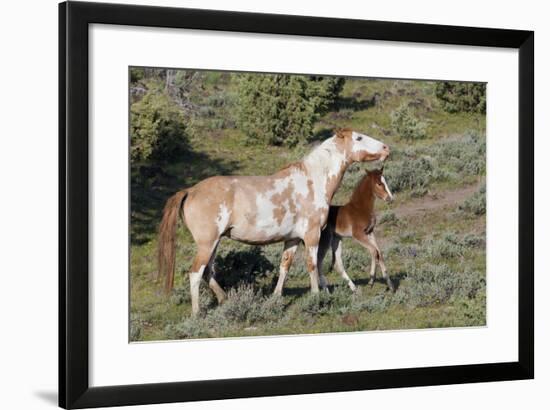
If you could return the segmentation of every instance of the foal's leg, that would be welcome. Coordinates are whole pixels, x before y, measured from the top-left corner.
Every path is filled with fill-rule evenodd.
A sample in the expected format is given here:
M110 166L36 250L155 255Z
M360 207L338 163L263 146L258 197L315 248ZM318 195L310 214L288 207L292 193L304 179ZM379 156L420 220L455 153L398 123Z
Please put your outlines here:
M333 262L337 271L341 276L345 280L352 291L356 291L356 286L346 272L344 266L342 259L342 238L335 235L333 238L331 245L333 250Z
M199 288L202 277L210 262L210 260L217 243L202 243L198 245L198 250L193 262L191 270L189 274L192 309L192 314L197 315L200 309L199 304Z
M216 254L217 248L217 244L212 254L208 265L209 281L209 286L214 293L218 301L218 305L224 302L226 298L226 294L219 284L216 279L217 275L215 269L215 264L214 262Z
M387 270L385 265L383 256L377 243L373 232L372 232L368 235L368 239L372 244L376 250L377 257L377 261L381 269L382 273L383 276L386 281L387 285L390 290L395 291L393 284L390 278L387 273Z
M386 268L383 259L382 255L374 237L373 233L367 234L361 233L363 234L355 235L354 233L354 238L362 245L370 251L371 257L371 267L369 285L373 286L375 278L376 263L379 264L383 274L383 276L390 290L394 291L393 285L387 274Z
M367 234L362 231L353 232L353 238L369 251L371 257L370 276L369 284L372 288L376 277L376 262L378 257L376 249L369 239Z
M321 232L321 236L318 249L317 260L320 287L324 290L328 292L328 282L326 277L323 273L323 261L327 252L331 248L331 244L333 233L328 226Z
M300 242L299 240L293 240L284 242L284 248L281 260L280 267L280 271L278 281L274 291L274 294L281 296L286 276L291 265L298 246Z

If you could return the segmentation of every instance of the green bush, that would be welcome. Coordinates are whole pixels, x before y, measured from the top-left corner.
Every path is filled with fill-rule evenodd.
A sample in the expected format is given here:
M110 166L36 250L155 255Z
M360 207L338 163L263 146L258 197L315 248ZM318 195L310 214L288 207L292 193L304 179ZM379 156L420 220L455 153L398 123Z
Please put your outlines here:
M130 68L130 83L136 83L141 80L145 77L145 70L142 68L131 67L133 68Z
M211 337L210 329L206 326L202 318L198 317L196 318L192 317L187 319L180 323L174 324L170 324L166 326L164 331L167 338L172 339L197 338L206 337Z
M384 172L390 188L392 192L411 191L411 196L422 196L428 193L428 189L433 182L448 181L464 183L464 179L485 174L486 147L485 140L473 132L467 132L463 135L452 139L447 139L431 144L415 148L408 148L404 150L395 149L392 155L391 163L386 166ZM348 189L348 185L345 180L343 186Z
M392 211L387 211L383 213L382 213L378 219L378 224L381 224L379 225L385 224L394 226L399 224L399 220L395 213Z
M426 138L426 123L417 118L407 104L403 104L391 113L391 125L394 131L398 136L400 138L406 140L416 140Z
M477 271L466 270L461 272L453 270L447 264L434 264L427 263L420 265L410 265L406 270L406 276L395 295L394 302L406 305L410 307L418 307L447 302L452 298L464 298L473 299L485 286L485 279L483 274Z
M470 248L480 248L486 245L486 240L484 236L480 236L475 234L468 234L466 235L465 235L462 241L463 245Z
M229 331L254 324L267 324L276 322L283 319L286 305L284 299L278 295L263 296L260 291L255 291L253 286L244 284L236 288L229 290L227 300L221 305L217 307L211 305L207 308L201 304L202 316L187 318L180 323L170 324L165 327L165 333L168 338L176 339L185 338L216 337L225 334ZM212 293L208 288L206 292ZM201 294L201 299L206 295Z
M139 101L132 104L130 117L131 125L130 129L131 143L130 152L132 161L163 160L174 158L187 143L188 134L183 115L178 106L164 93L160 91L158 87L151 87Z
M432 179L432 174L431 174L435 167L432 159L425 157L408 156L400 161L395 161L389 166L385 167L385 175L390 187L391 191L395 193L408 190L423 188L428 186Z
M470 112L485 113L486 107L486 84L478 83L446 82L437 82L435 86L435 94L445 111L452 113L461 112Z
M324 315L329 313L331 309L333 302L331 295L327 292L323 291L318 293L310 293L305 296L298 301L297 305L300 312L310 315L315 316Z
M445 259L446 260L463 256L464 254L465 248L461 239L454 234L450 233L446 233L442 238L438 239L432 239L428 241L425 245L426 250L429 256L433 258Z
M265 322L274 321L280 318L284 311L285 306L283 297L275 295L265 297L251 285L242 285L237 288L232 289L228 292L227 299L224 303L212 312L210 316L216 322L239 322L248 324L252 324L258 322Z
M484 215L486 212L486 189L484 184L480 189L469 198L462 203L458 208L461 212L469 213L475 215Z
M293 146L302 141L306 141L312 134L315 122L335 101L344 84L344 79L332 77L320 77L296 75L262 75L252 74L239 77L239 126L246 135L249 142L256 143Z

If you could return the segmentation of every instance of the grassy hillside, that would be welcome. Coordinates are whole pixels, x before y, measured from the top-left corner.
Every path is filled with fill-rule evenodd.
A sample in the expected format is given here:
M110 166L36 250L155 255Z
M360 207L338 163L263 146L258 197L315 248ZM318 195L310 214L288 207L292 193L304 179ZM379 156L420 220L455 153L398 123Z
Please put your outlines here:
M209 73L194 99L201 103L201 113L195 117L187 148L177 159L161 166L134 166L132 172L131 251L130 255L131 285L131 340L140 341L196 337L240 336L485 325L485 115L477 113L448 113L443 110L434 93L434 83L417 81L348 79L337 105L317 121L312 137L293 148L249 144L237 126L236 109L238 102L234 78L230 74ZM299 159L336 127L350 127L379 139L391 146L392 154L385 167L386 178L397 199L391 205L377 203L379 225L374 229L384 254L389 273L397 287L396 294L388 292L382 279L371 288L367 286L370 261L368 253L351 239L344 240L344 264L359 289L354 295L333 271L327 274L332 292L311 295L301 248L290 272L283 298L271 297L277 276L282 244L254 247L223 239L215 261L223 286L229 293L229 300L219 308L206 283L201 284L202 317L191 319L188 274L195 248L187 228L181 225L178 231L176 282L173 294L168 297L162 294L162 283L156 279L156 233L164 201L176 191L213 175L263 175L272 173L288 163ZM405 105L424 126L423 138L403 141L392 123L392 113ZM370 164L356 164L348 170L334 202L344 204Z

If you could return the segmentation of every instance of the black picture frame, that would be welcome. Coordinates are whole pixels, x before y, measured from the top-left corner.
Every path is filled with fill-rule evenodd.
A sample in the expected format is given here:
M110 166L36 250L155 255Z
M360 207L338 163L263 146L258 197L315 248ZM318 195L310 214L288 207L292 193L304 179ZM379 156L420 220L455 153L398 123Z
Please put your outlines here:
M59 406L66 408L80 408L298 394L527 379L534 378L534 32L526 31L297 16L96 3L66 2L59 4ZM518 269L519 297L518 362L512 362L383 370L183 382L95 387L89 385L88 307L89 217L88 75L89 59L88 27L92 23L294 35L510 48L519 50L519 212L519 262Z

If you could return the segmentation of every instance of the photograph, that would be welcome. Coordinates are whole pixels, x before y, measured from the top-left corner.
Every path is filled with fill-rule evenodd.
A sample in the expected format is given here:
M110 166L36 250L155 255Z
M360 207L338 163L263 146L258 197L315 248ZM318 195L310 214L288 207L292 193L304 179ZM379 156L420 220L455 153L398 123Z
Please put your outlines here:
M239 72L131 66L128 73L130 205L129 342L193 339L467 327L486 326L486 83L433 80L331 76L311 74Z

